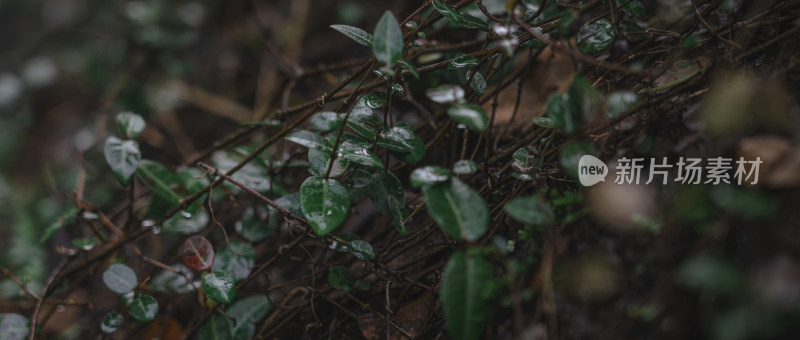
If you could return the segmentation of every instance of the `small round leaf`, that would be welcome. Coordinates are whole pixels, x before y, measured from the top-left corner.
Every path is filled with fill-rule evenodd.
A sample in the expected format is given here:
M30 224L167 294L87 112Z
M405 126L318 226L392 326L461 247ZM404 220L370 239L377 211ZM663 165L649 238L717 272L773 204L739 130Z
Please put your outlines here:
M190 268L199 271L207 270L209 268L213 265L215 254L211 243L204 237L195 235L188 238L183 244L181 251L181 255L184 263Z
M132 317L136 320L142 322L149 322L153 320L157 316L159 309L158 303L154 297L147 295L141 294L138 298L133 300L129 307L129 311Z
M109 334L115 332L123 324L124 318L120 313L113 311L106 314L102 321L101 326L101 330L105 333Z
M125 294L131 292L137 285L137 275L131 268L123 264L113 264L103 273L103 280L107 287L116 293L121 294Z
M227 273L221 272L213 272L203 277L202 282L202 289L211 299L220 303L227 304L233 301L236 293L234 278Z

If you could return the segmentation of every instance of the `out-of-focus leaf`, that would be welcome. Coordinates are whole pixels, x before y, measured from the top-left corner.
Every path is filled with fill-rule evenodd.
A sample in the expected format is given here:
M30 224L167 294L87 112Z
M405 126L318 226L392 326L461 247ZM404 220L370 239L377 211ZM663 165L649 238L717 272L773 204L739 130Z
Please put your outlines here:
M2 313L0 316L0 339L9 340L20 340L27 339L28 337L30 326L30 321L25 317L21 315L12 313Z
M141 154L137 143L132 140L122 140L112 136L107 139L104 146L104 152L106 160L119 182L124 186L128 185L137 169L141 158Z
M343 123L343 121L336 112L326 111L315 114L310 120L311 127L316 130L322 132L329 132L340 128Z
M136 320L142 322L149 322L155 319L159 311L159 307L156 299L151 296L143 294L140 294L138 298L134 299L132 303L129 306L129 311L132 317Z
M113 264L103 273L103 280L108 288L118 294L125 294L132 291L138 284L136 273L129 267L123 264L116 263L118 264Z
M226 272L237 282L245 279L250 273L255 261L255 248L248 243L237 240L231 240L229 244L220 249L217 253L216 260L212 266L213 272Z
M616 37L613 26L609 20L604 17L593 22L585 24L578 32L577 37L577 43L580 51L585 54L594 54L610 46Z
M478 170L478 164L471 160L458 160L453 166L453 173L461 175L465 175L473 173Z
M449 170L439 166L426 166L415 169L410 176L410 183L413 188L418 188L422 186L428 186L445 182L451 178L451 174Z
M541 226L552 223L554 217L553 212L548 204L538 196L532 196L530 197L524 197L515 199L505 204L503 208L511 217L520 222L527 225L537 226Z
M345 291L349 291L353 289L355 285L355 276L348 268L339 266L334 266L329 269L328 282L334 287Z
M386 11L381 18L376 26L374 33L373 52L377 61L390 66L401 60L403 51L403 38L401 29L395 17L390 11Z
M101 325L101 329L104 333L109 334L115 332L118 328L122 326L124 319L122 315L114 311L110 311L112 312L107 313L103 319ZM0 337L4 339L6 338Z
M426 95L434 102L443 104L458 103L462 102L464 98L464 90L460 86L454 85L444 85L433 88L426 90Z
M126 139L135 139L144 129L146 125L142 117L134 113L130 112L125 112L118 114L116 119L119 131Z
M76 206L68 206L59 214L55 221L52 222L48 227L42 234L40 238L40 244L44 243L48 240L59 230L73 219L77 214L79 210Z
M462 104L454 105L448 108L447 113L453 120L459 123L464 124L470 128L480 131L485 131L488 126L488 118L482 107L476 104L468 103L464 103Z
M448 235L457 240L463 240L474 241L484 234L489 225L489 211L482 197L466 184L455 178L451 178L449 182L422 187L428 211L431 216L444 230Z
M453 339L459 339L468 340L481 338L487 321L493 308L492 300L494 292L494 284L495 280L490 263L480 255L457 252L450 259L446 265L440 290L441 299L448 331Z
M202 278L202 286L203 290L208 297L217 302L225 304L232 302L236 294L236 289L233 277L227 273L223 272L213 272L206 275Z

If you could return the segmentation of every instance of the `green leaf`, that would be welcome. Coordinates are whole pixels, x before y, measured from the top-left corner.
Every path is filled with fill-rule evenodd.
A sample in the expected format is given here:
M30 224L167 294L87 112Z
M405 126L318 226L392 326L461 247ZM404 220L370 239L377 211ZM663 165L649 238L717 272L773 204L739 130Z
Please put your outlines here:
M629 110L635 107L638 103L639 99L636 93L629 91L618 91L612 93L608 95L607 100L607 111L606 116L610 118L616 117L621 113L625 111Z
M255 248L248 243L238 240L231 240L229 244L220 249L217 253L217 257L212 266L212 271L217 272L222 272L227 273L237 282L245 279L250 273L255 261Z
M410 62L404 61L400 61L399 63L401 67L407 70L415 79L419 79L420 77L419 73L416 66L415 66Z
M637 0L629 1L628 4L623 7L623 9L632 14L636 16L643 17L645 16L645 7L641 2ZM627 1L625 0L617 0L617 6L621 5Z
M302 211L317 236L322 236L334 230L344 221L348 214L350 205L349 195L346 188L336 180L331 179L325 180L321 177L313 176L305 180L300 189Z
M114 332L122 326L124 319L122 315L115 311L110 311L112 312L107 313L103 319L101 325L101 329L104 333L109 334Z
M311 127L316 130L322 132L329 132L337 129L341 127L343 123L343 121L336 112L326 111L315 114L310 120Z
M309 172L314 175L323 176L326 172L330 163L330 152L314 149L309 149L308 153L309 167ZM349 163L346 159L339 157L334 162L331 168L330 177L335 178L343 175L346 171Z
M480 131L485 131L488 126L488 118L483 108L477 104L467 103L454 105L448 108L447 113L456 122L463 124L472 129Z
M542 127L549 128L553 128L555 127L555 123L553 119L548 117L535 117L532 119L533 123L534 123Z
M610 21L604 17L600 19L582 26L577 35L577 43L580 51L585 54L594 54L606 48L611 45L615 38L614 28Z
M7 340L20 340L27 339L29 334L30 322L27 318L21 315L12 313L2 313L0 316L0 339Z
M479 61L476 57L467 55L463 55L454 59L447 67L449 70L453 70L463 68L470 68L478 65Z
M476 172L478 169L478 164L471 160L458 160L453 166L453 171L455 174L464 175L470 174Z
M301 196L299 192L297 193L293 193L282 197L275 200L276 204L288 210L294 214L298 216L303 216L301 204Z
M437 103L444 104L459 103L463 102L464 96L465 95L464 90L460 86L454 85L442 85L437 87L426 90L426 95L433 101Z
M373 110L365 105L356 105L352 110L346 124L353 130L360 135L366 138L370 141L374 141L378 132L382 125L381 120L373 111ZM344 116L341 113L340 116Z
M384 107L386 104L386 93L371 92L366 94L359 99L359 104L365 105L371 109L376 109Z
M373 53L377 61L385 64L389 67L402 59L403 49L403 38L401 29L395 17L390 11L386 11L378 22L374 32Z
M167 294L184 294L194 291L200 284L190 281L194 278L194 274L191 269L182 264L175 264L170 266L178 272L178 273L168 270L163 270L154 276L150 284L150 286L153 291Z
M403 153L411 153L415 159L423 159L426 152L424 142L415 134L411 130L401 127L396 126L389 130L382 131L378 137L378 144L388 150Z
M477 29L485 32L489 32L489 27L487 23L481 19L466 13L461 13L462 21L457 23L459 26L472 29Z
M110 166L118 181L124 186L130 184L132 176L136 171L141 159L141 154L137 143L132 140L121 140L112 136L107 139L104 146L104 152L106 161Z
M582 156L587 154L596 155L594 148L589 144L585 142L570 141L565 143L560 153L560 164L567 174L576 179L578 178L578 169L579 161Z
M220 312L214 312L203 324L198 331L198 340L233 340L233 326L230 320Z
M388 197L394 197L397 201L404 202L405 200L404 193L402 185L398 178L393 174L386 171L382 171L375 174L369 194L373 204L379 212L388 217L392 217L390 206L389 208Z
M159 311L159 307L156 299L151 296L143 294L140 294L140 296L132 301L129 307L129 311L132 317L136 320L142 322L149 322L155 319Z
M386 168L381 160L373 152L369 150L367 145L355 144L349 141L343 141L339 147L338 152L340 157L349 161L361 164L361 165L382 170Z
M233 301L236 293L236 288L234 283L234 279L229 273L216 271L205 275L202 279L202 289L209 298L220 303L227 304Z
M512 167L515 171L525 174L529 174L533 173L537 166L539 161L540 153L538 148L534 146L526 146L520 148L516 150L512 156L513 160Z
M131 112L125 112L117 115L117 123L120 133L127 139L135 139L144 129L146 125L142 117L138 115Z
M415 169L410 176L410 183L413 188L418 188L422 186L428 186L446 182L451 178L451 174L449 170L439 166L426 166Z
M207 225L209 220L208 215L205 211L199 210L197 212L191 213L184 211L171 217L164 222L161 232L165 234L192 234L200 231Z
M472 79L470 82L470 87L480 96L485 94L487 88L487 84L483 76L480 72L476 72L474 76L470 75L473 73L471 71L467 71L466 76L466 80Z
M333 238L329 246L329 249L340 252L350 252L350 242L356 240L361 239L357 235L345 233L342 233Z
M361 240L352 240L349 245L350 250L356 258L367 261L375 259L375 255L373 247L368 242Z
M173 190L177 188L181 185L179 176L171 171L165 166L157 162L149 160L142 160L139 165L137 172L150 186L155 193L168 201L173 206L178 206L182 197Z
M450 21L456 24L459 24L464 21L462 14L458 12L455 8L441 1L435 0L432 3L433 7L446 18Z
M252 242L257 242L264 239L276 231L282 221L282 215L278 210L272 207L255 206L245 209L241 219L234 224L235 230L245 239Z
M103 280L108 288L118 294L125 294L132 291L138 284L136 273L129 267L123 264L116 263L118 264L113 264L103 273Z
M329 269L328 282L334 287L346 291L352 290L355 286L355 276L348 268L339 266L334 266Z
M578 108L571 102L569 94L565 93L556 93L549 96L546 104L548 117L551 118L555 127L567 133L577 132L580 128L582 118Z
M404 197L387 196L387 203L391 216L394 220L394 225L397 230L402 233L406 234L410 232L405 225L405 220L410 215L405 205L405 201Z
M56 219L48 227L42 234L40 238L40 244L44 244L48 240L59 230L75 218L79 210L76 206L71 205L63 209Z
M505 204L503 208L512 218L526 225L537 226L543 226L552 223L554 218L553 212L550 206L540 196L533 196L529 197L524 197L515 199Z
M489 224L489 213L486 204L481 196L467 185L456 178L451 178L449 182L423 187L423 192L428 211L431 216L444 230L448 235L457 240L463 240L474 241L484 234Z
M254 324L265 317L270 307L270 303L265 295L258 295L239 300L230 307L226 309L226 313L230 316L235 318L235 326L231 325L230 330L232 338L246 340L252 338L255 331Z
M573 106L577 107L579 114L584 120L589 121L595 118L595 114L601 109L603 100L602 96L597 89L592 86L592 83L583 77L579 76L575 76L572 83L568 89L569 98Z
M529 40L522 43L519 46L526 48L533 49L541 49L547 47L547 44L534 37ZM546 37L546 35L540 27L532 27L531 30L540 35ZM527 32L524 30L519 30L514 33L515 36L520 36Z
M372 185L374 178L370 172L362 168L357 168L353 174L344 184L347 189L352 204L359 202L369 195L369 191Z
M315 133L309 131L301 130L288 135L285 139L301 145L306 147L310 149L318 149L318 150L330 152L332 147L329 141L323 137Z
M190 268L197 271L203 271L209 269L215 261L215 253L212 245L204 236L194 235L185 240L181 248L181 254L183 262Z
M450 259L446 265L440 290L440 296L447 326L448 332L453 339L469 340L482 338L487 321L493 308L493 294L495 289L494 284L495 280L490 263L480 255L457 252Z
M338 31L360 44L369 47L373 47L374 38L371 34L362 29L356 27L345 25L338 24L340 25L331 25L330 27Z
M88 237L86 238L81 238L73 239L71 242L72 245L83 250L88 251L94 248L94 246L100 241L95 237Z

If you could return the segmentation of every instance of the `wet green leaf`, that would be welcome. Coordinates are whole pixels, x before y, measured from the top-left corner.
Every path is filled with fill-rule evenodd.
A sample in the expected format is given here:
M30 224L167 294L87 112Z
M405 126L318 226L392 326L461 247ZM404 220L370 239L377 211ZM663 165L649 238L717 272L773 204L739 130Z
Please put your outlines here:
M192 234L200 231L207 225L209 220L208 215L205 211L199 210L193 213L184 211L171 217L164 222L161 232L165 234Z
M349 245L350 250L356 258L367 261L375 259L375 255L373 247L368 242L361 240L352 240Z
M114 311L110 311L112 312L107 313L103 319L101 325L101 330L105 333L109 334L114 332L122 326L124 319L122 315Z
M251 339L255 330L254 324L258 322L265 317L271 305L265 295L256 295L238 301L226 309L226 313L235 319L235 326L231 324L231 334L234 339L243 339L241 340Z
M395 17L390 11L386 11L378 22L374 32L373 53L377 61L385 64L389 67L402 59L403 49L403 38L401 29Z
M155 193L168 201L172 206L176 206L180 204L181 196L177 194L174 190L181 185L178 175L169 170L167 167L157 162L149 160L142 160L139 165L137 172L150 186Z
M112 136L107 139L104 146L104 152L106 161L110 166L118 181L124 186L128 185L137 169L141 158L141 154L137 143L132 140L122 140Z
M389 206L388 199L390 197L394 197L396 201L404 202L405 201L403 188L401 183L396 176L389 172L382 171L375 174L369 193L372 203L381 214L388 217L393 217Z
M546 106L547 108L547 115L552 121L556 128L567 133L577 132L579 130L582 119L579 110L570 100L569 94L565 93L556 93L549 96Z
M192 282L195 274L191 269L182 264L175 264L170 266L178 272L178 273L168 270L163 270L154 276L150 284L150 286L153 291L167 294L184 294L194 291L199 285L199 283Z
M298 216L303 216L301 204L301 196L299 192L297 193L293 193L279 198L275 200L276 204L288 210L294 214Z
M359 103L365 105L371 109L376 109L384 107L386 104L386 97L385 93L373 92L365 94L360 100Z
M489 27L487 23L483 20L479 18L466 13L461 13L462 21L457 23L458 26L472 29L476 29L480 30L484 32L489 32Z
M410 215L405 205L404 197L387 196L387 202L389 210L394 221L394 225L397 230L401 233L406 234L410 232L405 225L405 220Z
M467 55L463 55L454 59L447 67L449 70L453 70L461 68L470 68L478 65L479 61L476 57Z
M526 146L520 148L516 150L512 156L513 160L512 167L515 171L525 174L529 174L533 172L538 164L540 153L538 148L534 146Z
M359 168L355 170L353 174L344 184L348 191L350 199L350 202L354 204L361 201L369 195L370 188L374 179L373 175L368 171L362 168Z
M364 30L356 27L345 25L331 25L330 27L338 31L360 44L369 47L373 46L374 39L372 35Z
M410 183L413 188L418 188L422 186L428 186L448 181L451 177L450 171L440 166L425 166L415 169L410 176Z
M113 264L103 273L103 281L108 288L118 294L125 294L132 291L138 284L136 273L129 267L123 264L116 263L118 264Z
M329 132L337 129L341 127L343 123L343 121L336 112L326 111L315 114L310 120L311 127L315 130L322 132Z
M517 198L505 204L503 208L512 218L526 225L537 226L543 226L553 222L554 216L552 209L540 196L527 197Z
M546 128L553 128L555 127L555 123L552 118L546 117L535 117L532 119L533 123Z
M472 79L470 82L470 87L480 96L484 95L487 88L487 84L483 76L480 72L476 72L473 77L471 74L471 71L467 71L466 76L466 80Z
M2 313L0 316L0 339L9 340L20 340L27 339L29 334L30 322L27 318L21 315L12 313Z
M445 104L456 103L462 103L465 95L464 90L460 86L454 85L442 85L437 87L426 90L426 95L433 101L437 103Z
M352 110L346 124L353 130L360 135L366 138L370 141L374 141L378 132L382 125L381 119L373 112L373 110L365 105L356 105ZM341 113L340 116L345 117Z
M231 240L229 244L221 248L217 253L216 259L212 267L212 271L217 272L226 272L237 282L245 279L250 273L255 261L255 248L248 243L238 240Z
M285 139L296 143L306 147L310 149L318 149L318 150L330 152L332 147L329 141L323 137L315 133L308 131L300 130L289 135Z
M236 288L234 282L234 278L229 274L225 272L213 272L206 275L202 278L202 288L206 295L213 300L223 304L227 304L233 301L236 293Z
M482 107L476 104L468 103L454 105L448 108L447 113L454 121L465 125L472 129L480 131L485 131L488 126L488 118Z
M396 126L391 129L382 131L378 137L378 144L388 150L403 153L409 153L413 159L421 160L425 155L426 151L424 142L412 131L403 127Z
M443 2L444 1L434 0L432 3L433 7L441 14L450 21L456 24L459 24L464 21L462 14L458 12L455 8Z
M606 48L611 45L615 38L614 28L610 21L606 18L602 18L593 22L585 24L578 32L577 37L577 43L580 51L585 54L594 54Z
M357 240L361 239L357 235L345 233L341 234L335 236L337 237L330 242L329 249L331 249L340 252L350 252L350 247L349 245L351 241Z
M144 129L146 125L142 117L138 115L131 112L125 112L117 115L116 119L119 131L127 139L135 139Z
M419 73L416 66L413 63L405 61L401 61L398 63L402 66L401 67L408 71L415 79L419 79L420 77Z
M48 240L59 230L75 218L79 210L76 206L68 206L61 211L58 216L48 227L42 234L39 240L41 245Z
M88 251L94 248L94 246L100 241L95 237L87 237L85 238L80 238L74 239L71 241L72 245L83 250Z
M448 235L457 240L463 240L474 241L484 234L489 224L489 213L486 204L481 196L466 184L455 178L451 178L449 182L423 187L423 192L428 211L431 216L444 230Z
M349 291L353 289L355 285L355 276L348 268L339 266L334 266L329 269L328 282L334 287L345 291Z
M198 331L198 340L233 340L232 331L233 326L230 320L220 312L214 312L203 324Z
M622 8L631 14L636 16L643 17L645 16L645 7L639 0L633 0L628 2L629 3ZM617 0L617 6L621 5L628 1L624 0Z
M493 308L494 284L495 280L490 263L480 255L457 252L450 259L446 265L441 286L439 291L449 334L454 339L468 340L481 338L488 319Z
M309 172L314 175L323 176L326 172L330 163L330 152L314 149L309 149L308 153L309 167ZM346 172L349 161L343 158L337 158L334 162L331 168L330 177L335 178L340 176Z
M348 214L350 205L349 195L346 188L336 180L331 179L325 180L321 177L313 176L305 180L300 189L302 211L317 236L322 236L334 230L344 221Z
M256 206L245 209L241 219L234 224L235 230L245 239L252 242L257 242L264 239L276 231L282 221L282 215L278 210L270 206Z
M478 164L471 160L458 160L453 166L453 173L457 174L462 175L470 174L476 172L478 169Z
M129 306L129 311L132 317L136 320L142 322L149 322L155 319L159 311L159 307L156 299L151 296L143 294L140 294L138 298L134 299L132 303Z

